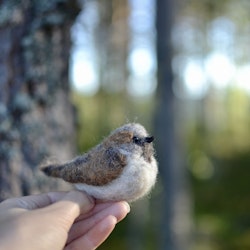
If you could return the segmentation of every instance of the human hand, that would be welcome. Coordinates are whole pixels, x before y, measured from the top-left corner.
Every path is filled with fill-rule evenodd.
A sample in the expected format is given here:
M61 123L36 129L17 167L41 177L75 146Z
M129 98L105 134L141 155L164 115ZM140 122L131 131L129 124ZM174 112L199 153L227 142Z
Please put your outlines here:
M110 202L95 204L94 200L82 192L75 191L69 192L52 192L45 194L35 195L18 198L9 199L0 203L0 249L17 250L15 249L36 250L46 250L50 249L57 250L66 249L64 250L75 249L93 250L97 248L109 235L113 230L117 222L123 219L129 211L129 205L125 201L117 202Z

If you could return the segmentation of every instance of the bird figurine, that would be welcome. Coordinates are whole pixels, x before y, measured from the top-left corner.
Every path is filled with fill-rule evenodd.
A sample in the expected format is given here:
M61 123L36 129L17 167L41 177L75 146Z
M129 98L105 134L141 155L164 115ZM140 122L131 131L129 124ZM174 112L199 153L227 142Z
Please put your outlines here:
M143 126L137 123L128 123L116 129L99 144L86 153L77 157L70 161L63 164L50 164L40 169L48 176L60 178L75 185L76 189L84 191L96 199L104 201L114 201L125 200L130 202L138 199L149 193L156 181L158 171L157 162L154 156L154 149L152 144L154 137L149 135Z

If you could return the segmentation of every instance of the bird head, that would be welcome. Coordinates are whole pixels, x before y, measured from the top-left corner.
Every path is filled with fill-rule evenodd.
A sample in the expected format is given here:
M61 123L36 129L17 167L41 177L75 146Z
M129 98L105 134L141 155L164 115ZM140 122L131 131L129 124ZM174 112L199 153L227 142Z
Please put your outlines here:
M131 123L127 124L123 125L125 126L120 127L112 132L109 137L106 138L106 143L110 145L115 146L120 149L127 152L127 154L138 153L142 156L144 157L147 162L151 162L151 158L154 154L154 151L152 143L154 141L154 137L153 136L149 136L147 132L143 126L139 124L135 123Z

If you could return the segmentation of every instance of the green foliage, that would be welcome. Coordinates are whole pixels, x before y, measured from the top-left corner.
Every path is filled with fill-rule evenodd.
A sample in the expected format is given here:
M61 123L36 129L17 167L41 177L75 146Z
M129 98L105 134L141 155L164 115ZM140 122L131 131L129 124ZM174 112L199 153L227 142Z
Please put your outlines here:
M194 202L197 232L197 240L196 244L197 249L229 250L244 249L250 249L250 243L249 233L250 223L250 203L249 196L250 184L249 180L250 172L250 145L249 140L250 136L249 125L250 119L248 113L250 103L247 94L238 90L229 89L223 104L216 105L211 100L205 104L213 109L207 109L206 117L215 118L212 121L207 119L197 120L189 139L189 165L192 181L192 188L194 196ZM214 110L221 108L220 105L223 107L224 116L216 116Z

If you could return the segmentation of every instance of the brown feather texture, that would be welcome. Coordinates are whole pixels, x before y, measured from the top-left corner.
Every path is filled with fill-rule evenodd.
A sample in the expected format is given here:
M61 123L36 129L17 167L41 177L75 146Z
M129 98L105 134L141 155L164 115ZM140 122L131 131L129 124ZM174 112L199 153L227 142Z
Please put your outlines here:
M99 144L86 153L77 157L70 161L62 164L49 164L40 168L47 175L53 177L61 178L67 182L75 184L76 188L85 192L97 199L102 200L112 200L116 201L121 200L134 201L148 194L155 184L158 171L157 163L154 156L154 150L152 142L154 138L148 134L144 127L137 123L129 123L120 127L115 130Z

